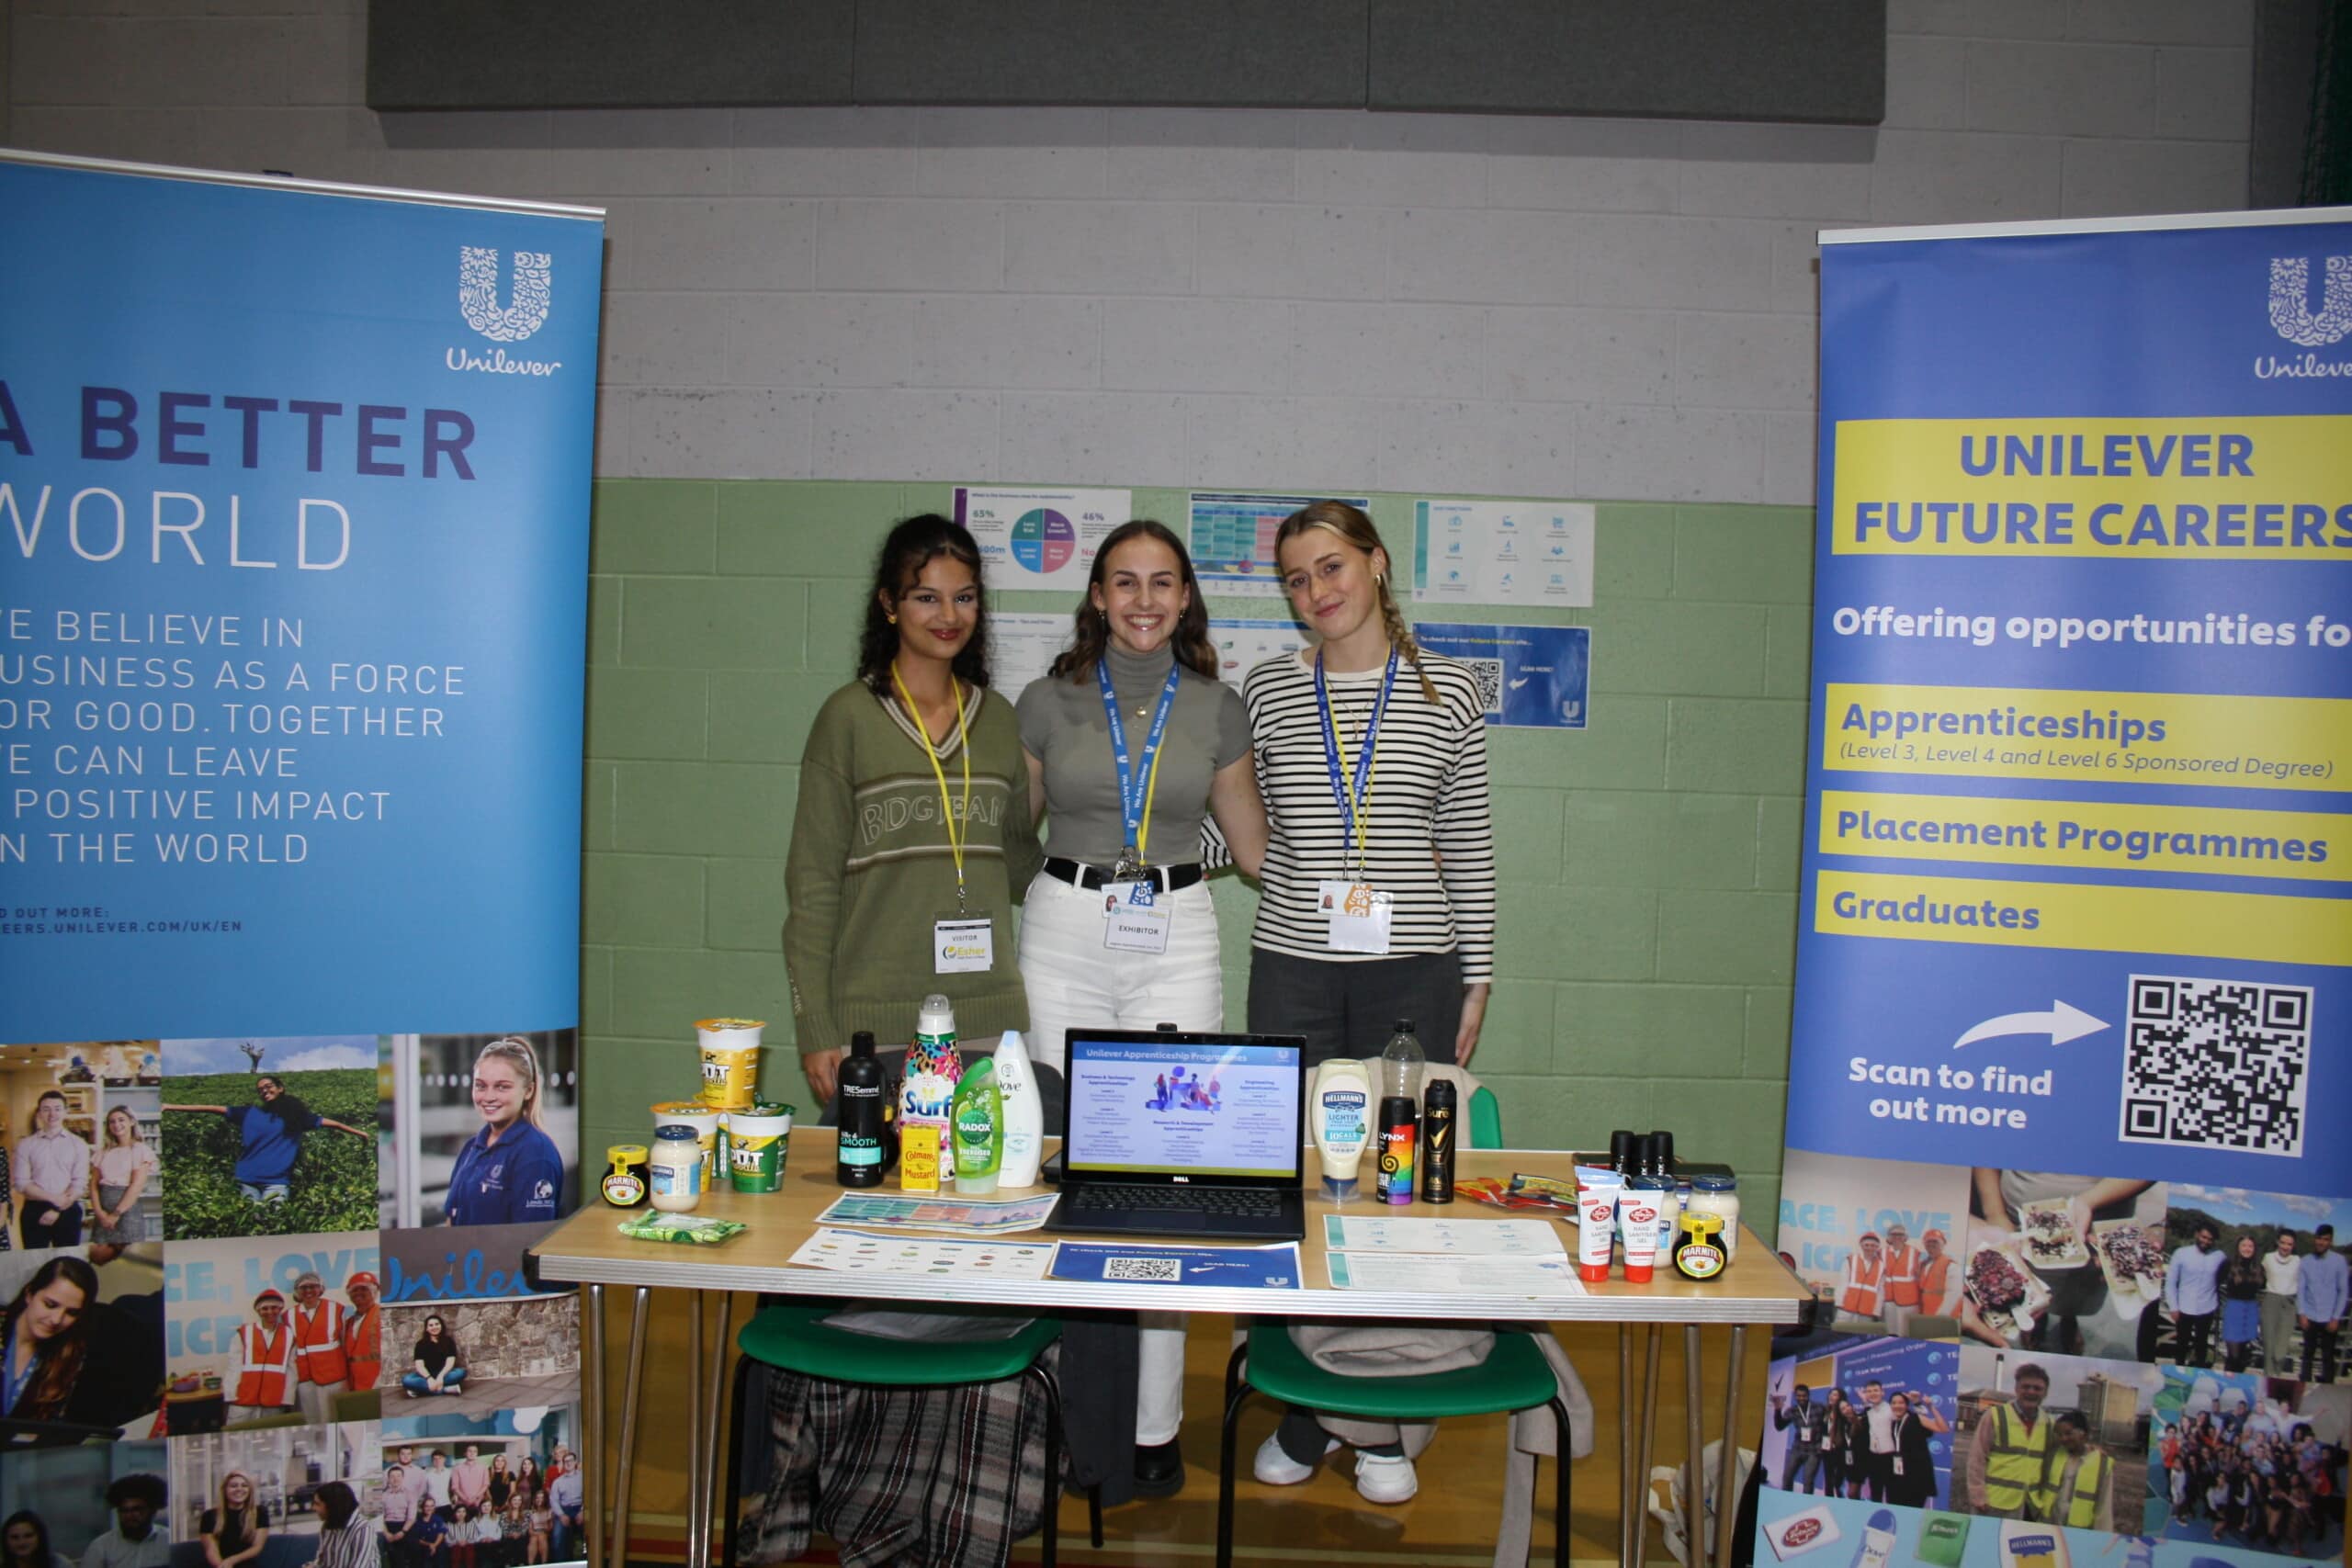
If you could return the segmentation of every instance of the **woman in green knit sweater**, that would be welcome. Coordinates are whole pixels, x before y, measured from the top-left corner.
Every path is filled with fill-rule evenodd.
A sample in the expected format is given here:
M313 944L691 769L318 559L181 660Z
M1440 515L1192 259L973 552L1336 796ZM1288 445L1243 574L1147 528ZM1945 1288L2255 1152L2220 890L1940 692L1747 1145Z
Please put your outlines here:
M988 689L986 615L978 553L967 532L943 517L926 513L898 524L883 544L867 607L856 680L832 694L814 721L802 755L797 811L786 873L789 907L782 935L803 1070L820 1106L833 1101L839 1063L853 1032L870 1030L887 1049L910 1043L922 998L935 991L953 1000L960 1036L984 1047L1002 1030L1027 1027L1026 1002L1012 937L1012 901L1037 872L1042 857L1027 802L1027 774L1012 705ZM987 958L941 956L943 928L952 926L966 954L986 935Z

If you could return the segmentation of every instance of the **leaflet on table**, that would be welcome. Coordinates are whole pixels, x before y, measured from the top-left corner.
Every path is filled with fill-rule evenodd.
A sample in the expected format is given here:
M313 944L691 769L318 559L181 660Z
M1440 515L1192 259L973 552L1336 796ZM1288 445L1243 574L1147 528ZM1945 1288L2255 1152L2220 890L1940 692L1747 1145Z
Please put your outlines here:
M1260 1247L1171 1247L1067 1242L1062 1242L1051 1264L1050 1278L1090 1282L1130 1282L1231 1288L1297 1289L1303 1284L1297 1243L1289 1242Z
M1274 536L1284 517L1323 497L1251 492L1193 491L1189 496L1189 548L1198 582L1205 592L1272 597L1282 593L1274 551ZM1368 499L1343 497L1344 504L1368 509Z
M1492 1295L1581 1296L1586 1292L1566 1258L1498 1255L1460 1256L1394 1254L1379 1252L1328 1252L1327 1270L1332 1289L1393 1292L1427 1292Z
M956 521L969 532L980 555L987 583L991 590L1083 590L1101 540L1132 515L1132 492L1125 490L1096 490L960 487L956 491Z
M845 1193L819 1215L817 1223L938 1231L968 1235L997 1235L1042 1228L1058 1200L1058 1193L1019 1199L965 1199L949 1196L929 1197L876 1193Z
M843 1272L872 1272L1033 1280L1043 1279L1055 1254L1054 1242L1021 1243L1000 1240L963 1241L820 1227L788 1258L791 1264Z
M1419 500L1415 505L1413 596L1421 603L1589 606L1593 604L1595 508L1589 503L1513 501Z
M1462 1256L1566 1257L1566 1251L1557 1224L1542 1220L1413 1219L1330 1214L1323 1217L1327 1251Z

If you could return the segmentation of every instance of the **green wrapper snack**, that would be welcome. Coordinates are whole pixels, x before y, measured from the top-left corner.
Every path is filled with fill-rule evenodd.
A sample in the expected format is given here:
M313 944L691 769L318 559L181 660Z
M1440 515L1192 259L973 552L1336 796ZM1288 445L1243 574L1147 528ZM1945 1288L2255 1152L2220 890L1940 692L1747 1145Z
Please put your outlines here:
M707 1245L722 1242L746 1228L743 1223L693 1215L654 1212L644 1213L621 1223L618 1228L623 1235L639 1240Z

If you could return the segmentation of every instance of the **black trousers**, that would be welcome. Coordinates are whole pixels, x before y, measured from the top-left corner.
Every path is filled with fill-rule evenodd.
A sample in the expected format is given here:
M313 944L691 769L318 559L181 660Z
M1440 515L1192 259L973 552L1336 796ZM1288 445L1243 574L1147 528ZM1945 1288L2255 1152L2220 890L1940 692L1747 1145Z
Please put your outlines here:
M2177 1346L2177 1358L2180 1365L2201 1368L2210 1366L2212 1359L2212 1337L2219 1313L2193 1314L2177 1314L2177 1326L2179 1342Z
M1401 1019L1411 1019L1427 1061L1452 1065L1461 1020L1463 991L1459 955L1453 952L1343 962L1302 958L1253 946L1248 998L1248 1027L1251 1032L1301 1034L1306 1038L1306 1061L1309 1068L1333 1056L1376 1058Z
M2302 1375L2305 1382L2324 1382L2333 1381L2337 1369L2339 1331L2314 1319L2303 1331Z

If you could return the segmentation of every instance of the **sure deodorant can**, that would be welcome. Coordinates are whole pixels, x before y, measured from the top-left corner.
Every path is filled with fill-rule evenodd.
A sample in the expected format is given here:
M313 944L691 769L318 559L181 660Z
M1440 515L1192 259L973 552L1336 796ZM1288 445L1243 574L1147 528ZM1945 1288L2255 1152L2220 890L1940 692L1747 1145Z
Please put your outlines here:
M1429 1204L1441 1204L1453 1202L1457 1093L1454 1084L1447 1078L1431 1078L1425 1092L1419 1156L1422 1170L1421 1200Z
M1377 1200L1392 1205L1408 1205L1414 1200L1417 1110L1412 1100L1403 1096L1384 1097L1380 1105L1380 1149Z

